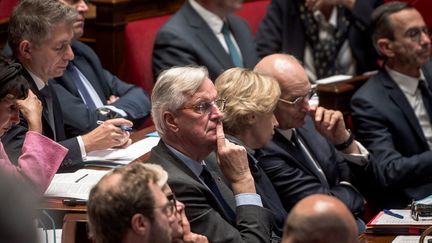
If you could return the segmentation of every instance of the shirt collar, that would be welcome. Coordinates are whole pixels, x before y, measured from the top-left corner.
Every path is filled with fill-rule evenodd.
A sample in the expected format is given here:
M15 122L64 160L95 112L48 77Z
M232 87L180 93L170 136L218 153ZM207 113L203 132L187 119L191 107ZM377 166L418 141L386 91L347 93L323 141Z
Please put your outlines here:
M39 90L43 89L47 84L40 78L30 71L31 70L26 69L27 71L30 75L34 81L38 89Z
M201 166L205 164L204 161L199 162L194 160L187 156L182 153L171 146L165 143L169 150L175 154L197 177L200 177L203 167Z
M285 130L277 128L275 129L286 138L286 139L291 141L291 139L293 132L294 129L293 128L289 129L285 129Z
M417 78L406 75L396 71L392 69L387 66L385 66L386 69L391 78L392 78L403 92L412 95L414 95L418 87L418 83L420 79L426 80L422 70L420 70L420 77Z
M198 3L194 0L189 0L189 2L192 7L202 18L207 24L214 33L217 34L221 33L222 28L224 23L222 19L220 17L209 11L203 7Z

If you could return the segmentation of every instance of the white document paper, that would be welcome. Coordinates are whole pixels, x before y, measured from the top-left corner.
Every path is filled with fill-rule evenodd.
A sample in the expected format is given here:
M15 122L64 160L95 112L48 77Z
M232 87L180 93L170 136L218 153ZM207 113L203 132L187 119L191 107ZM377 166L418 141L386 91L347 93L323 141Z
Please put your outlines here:
M391 242L394 243L418 243L420 238L420 236L398 236ZM427 240L432 238L431 236L427 236L425 239Z
M322 79L316 80L315 84L330 84L339 82L348 80L352 78L352 75L335 75Z
M148 137L143 139L132 144L124 149L110 149L93 151L87 154L85 161L100 160L112 161L121 164L127 164L148 152L155 146L157 145L160 139L159 137Z
M402 219L397 218L393 216L385 214L381 211L378 216L372 221L371 220L371 225L432 225L432 220L421 220L417 221L412 218L411 215L411 211L409 210L400 210L392 209L391 211L398 214L399 214L405 217Z
M53 230L46 230L46 232L41 228L37 228L37 232L38 242L41 243L47 243L45 242L51 243L58 242L56 243L61 243L62 237L62 229L56 229L55 232L55 238L56 240L54 242L54 235ZM47 237L48 235L48 239L47 241Z
M53 179L45 193L45 196L52 197L68 197L88 200L89 195L91 188L110 170L98 170L82 169L72 173L66 173L56 174Z

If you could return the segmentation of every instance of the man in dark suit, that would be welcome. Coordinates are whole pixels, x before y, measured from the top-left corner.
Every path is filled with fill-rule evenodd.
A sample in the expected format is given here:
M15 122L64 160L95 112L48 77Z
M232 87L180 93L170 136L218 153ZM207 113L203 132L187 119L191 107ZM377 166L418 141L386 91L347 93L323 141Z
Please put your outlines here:
M77 20L74 24L74 40L71 45L75 57L69 64L63 76L55 78L52 84L55 91L58 97L63 97L60 101L60 105L63 112L64 123L67 137L72 137L84 134L91 131L98 126L97 121L106 119L112 117L123 117L133 122L135 127L139 127L150 112L150 102L148 97L142 89L134 85L126 83L119 79L103 68L95 52L89 47L78 40L83 35L84 29L84 15L88 10L88 6L84 0L60 0L62 2L78 11L78 16ZM110 115L102 115L96 110L103 107L109 109ZM89 92L91 101L87 100L84 92ZM85 87L81 86L83 83Z
M169 173L168 183L178 199L186 205L185 211L190 223L192 231L207 236L209 242L270 242L273 219L271 212L262 207L262 202L260 197L256 192L254 181L250 171L245 148L231 143L225 138L220 120L223 116L221 111L224 107L224 101L217 98L217 92L204 67L178 67L166 70L159 76L152 94L152 116L157 130L161 137L161 141L151 152L149 162L161 165ZM203 162L209 154L219 158Z
M257 63L258 58L253 41L253 37L247 23L239 17L230 14L241 7L242 0L187 0L179 11L158 31L153 50L153 72L156 77L164 69L174 66L183 66L192 64L206 66L209 71L210 80L215 80L220 73L232 67L241 67L252 68Z
M431 194L432 190L432 139L431 112L432 63L430 62L431 44L428 28L419 12L409 4L397 2L391 2L377 8L372 17L373 32L372 37L375 46L385 59L383 68L355 93L351 101L354 124L357 128L356 136L369 150L373 156L373 162L377 183L375 187L371 188L377 195L377 203L379 207L404 208L414 199L423 198Z
M65 133L62 114L59 104L59 99L52 87L50 79L62 75L68 64L75 57L70 47L73 36L72 26L76 19L76 12L55 0L23 0L13 12L10 18L8 40L14 55L24 67L24 76L29 82L32 91L41 101L43 106L42 119L42 134L53 139L69 149L68 154L62 164L63 167L68 167L82 162L87 152L130 144L129 134L118 127L119 125L132 126L132 122L122 118L109 120L89 133L77 137L67 138ZM22 118L20 123L12 127L2 138L3 143L11 161L16 162L20 154L28 124Z
M281 52L291 54L303 62L309 78L312 81L336 74L361 74L367 71L378 69L375 61L378 57L371 43L368 30L368 26L373 9L383 1L379 0L337 0L333 1L323 0L272 0L266 15L261 24L256 36L257 50L260 57L264 57L270 54Z
M262 59L254 69L258 72L270 75L280 82L281 96L275 110L275 115L279 124L279 128L275 129L275 133L271 142L262 149L258 157L259 163L267 174L278 192L287 211L291 210L295 203L307 196L313 194L330 194L342 200L358 219L360 233L363 225L360 219L363 207L363 197L350 182L350 171L348 163L356 164L364 167L367 163L368 152L354 140L352 134L346 129L342 114L338 111L328 110L321 107L312 107L308 104L311 93L311 87L305 71L299 62L292 56L281 54L274 54Z

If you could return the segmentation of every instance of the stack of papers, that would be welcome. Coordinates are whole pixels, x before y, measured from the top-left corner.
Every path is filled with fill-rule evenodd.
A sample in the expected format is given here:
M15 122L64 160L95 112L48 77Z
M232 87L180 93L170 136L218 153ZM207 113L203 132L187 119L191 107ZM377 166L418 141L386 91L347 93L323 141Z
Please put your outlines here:
M82 199L88 200L89 194L91 189L103 176L109 172L108 170L96 170L82 169L72 173L68 173L56 174L53 179L45 193L45 196L50 197L66 197Z
M87 154L85 161L107 161L114 162L120 164L127 164L141 156L149 152L153 147L157 145L160 139L159 137L148 137L143 139L132 144L124 149L109 149L93 151Z
M419 243L420 237L421 236L398 236L391 242L394 243ZM425 239L427 240L432 238L431 236L427 236Z
M37 230L37 234L38 240L37 242L42 243L46 243L46 242L51 243L58 242L56 243L61 243L62 239L62 229L56 229L55 232L55 241L54 238L54 230L45 230L41 228L38 228Z
M375 216L367 225L366 229L366 233L377 234L385 234L408 235L418 235L424 230L432 225L432 220L426 220L416 221L412 219L410 210L390 210L395 213L403 216L402 219L386 214L382 211Z
M348 80L352 78L354 76L348 75L335 75L327 78L316 80L316 84L324 85L325 84L331 84Z

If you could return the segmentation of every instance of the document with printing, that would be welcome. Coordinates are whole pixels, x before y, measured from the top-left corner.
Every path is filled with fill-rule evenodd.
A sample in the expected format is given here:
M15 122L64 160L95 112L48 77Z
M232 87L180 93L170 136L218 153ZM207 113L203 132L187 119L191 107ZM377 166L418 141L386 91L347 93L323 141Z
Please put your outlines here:
M398 236L391 242L394 243L417 243L419 242L420 236ZM427 240L432 239L432 237L431 236L427 236L425 239Z
M159 137L148 137L143 139L132 144L124 149L110 149L93 151L89 153L86 157L86 161L110 161L115 162L121 164L127 164L148 152L155 146L157 145L160 139Z
M45 193L45 196L50 197L68 197L88 200L88 198L91 188L110 170L98 170L82 169L72 173L66 173L56 174L53 179Z

